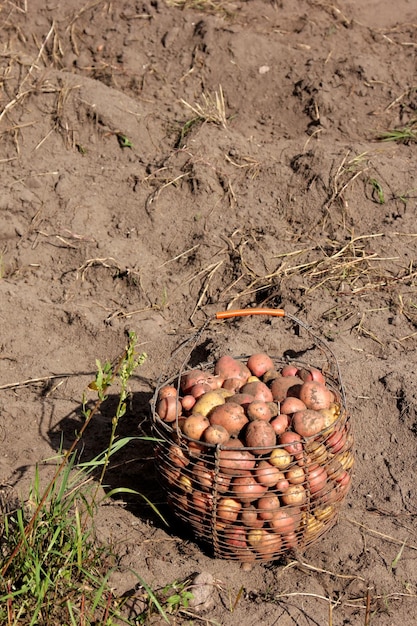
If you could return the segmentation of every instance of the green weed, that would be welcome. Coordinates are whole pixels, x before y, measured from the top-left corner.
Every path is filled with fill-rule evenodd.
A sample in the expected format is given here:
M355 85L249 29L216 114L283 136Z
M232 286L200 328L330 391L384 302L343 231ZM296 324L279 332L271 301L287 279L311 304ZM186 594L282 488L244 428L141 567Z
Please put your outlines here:
M36 470L28 500L25 504L17 504L13 510L3 514L1 524L3 530L0 540L0 623L9 626L90 626L98 624L108 626L125 622L122 613L123 604L117 602L108 585L108 580L116 561L110 546L98 544L94 532L94 518L98 503L98 494L112 456L133 439L128 437L118 438L117 431L119 420L125 415L129 393L129 381L136 368L143 364L147 354L136 354L137 335L130 333L127 347L114 366L107 361L103 366L98 360L96 376L83 396L82 407L84 422L68 451L55 457L57 468L46 488L41 488L40 471ZM119 385L118 403L112 421L112 430L107 448L89 462L77 463L77 445L107 396L108 390L117 381ZM174 601L162 604L149 586L138 577L147 594L148 601L168 623L167 611L176 610L178 605L185 605L188 597L184 594ZM137 493L121 486L108 493L105 497L124 492ZM97 394L97 399L90 408L86 398L92 390ZM153 509L158 512L146 497L142 496ZM99 474L98 482L91 479Z

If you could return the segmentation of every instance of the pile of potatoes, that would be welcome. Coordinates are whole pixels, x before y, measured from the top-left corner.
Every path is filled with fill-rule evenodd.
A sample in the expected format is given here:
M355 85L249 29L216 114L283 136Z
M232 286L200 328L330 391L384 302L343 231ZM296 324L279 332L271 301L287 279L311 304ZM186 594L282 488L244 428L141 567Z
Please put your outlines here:
M216 556L234 559L247 563L257 560L273 560L290 551L304 549L334 524L340 505L349 489L354 458L352 452L353 441L349 421L337 391L317 368L286 364L279 366L265 353L256 353L242 361L226 355L219 358L210 369L193 369L183 373L177 382L163 385L158 391L155 400L155 426L161 442L156 447L156 463L170 502L176 514L194 529L196 535L212 544Z

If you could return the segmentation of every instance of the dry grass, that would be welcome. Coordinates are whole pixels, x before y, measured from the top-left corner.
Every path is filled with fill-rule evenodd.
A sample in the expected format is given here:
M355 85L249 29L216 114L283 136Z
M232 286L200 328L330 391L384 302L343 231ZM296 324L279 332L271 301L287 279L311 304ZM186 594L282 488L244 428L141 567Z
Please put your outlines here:
M223 0L165 0L167 5L171 7L177 7L183 9L192 9L206 13L219 15L225 17L233 15L236 11L236 5L232 4L232 2L226 2Z
M214 94L203 92L201 96L201 102L197 102L192 105L181 98L181 102L194 114L196 119L200 121L212 123L222 126L223 128L227 128L227 117L223 91L221 84L219 87L219 91L215 91Z

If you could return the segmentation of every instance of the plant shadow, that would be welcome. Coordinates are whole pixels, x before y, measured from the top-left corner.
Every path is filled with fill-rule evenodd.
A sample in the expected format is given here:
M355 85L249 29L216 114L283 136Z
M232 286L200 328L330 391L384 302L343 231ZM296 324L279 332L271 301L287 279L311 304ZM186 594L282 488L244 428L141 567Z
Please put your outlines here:
M117 441L127 440L111 457L102 482L102 488L111 498L122 502L125 509L144 521L150 522L166 529L160 515L168 521L171 528L175 523L168 508L164 494L159 484L155 466L150 401L154 394L149 383L149 391L134 392L127 400L126 412L119 420L116 431ZM91 462L108 449L114 419L119 401L119 394L109 394L93 417L75 448L76 464L85 464ZM75 410L61 419L59 423L48 431L48 437L50 444L56 451L67 450L71 447L84 423L83 407L81 402ZM102 465L98 465L91 472L92 479L101 480ZM92 403L86 406L92 409ZM128 493L126 489L137 493ZM110 493L117 490L116 494Z

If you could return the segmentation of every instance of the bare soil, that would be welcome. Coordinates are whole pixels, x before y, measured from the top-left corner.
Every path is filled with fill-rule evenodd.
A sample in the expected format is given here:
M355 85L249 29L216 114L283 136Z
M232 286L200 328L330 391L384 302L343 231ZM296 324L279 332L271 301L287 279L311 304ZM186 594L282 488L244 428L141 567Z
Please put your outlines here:
M155 589L198 572L211 573L217 582L214 606L202 617L220 624L397 626L415 623L417 583L416 471L417 403L415 380L417 326L416 135L412 133L417 115L416 67L417 27L413 0L324 1L308 0L189 1L31 1L0 1L0 158L2 191L0 197L0 398L1 434L0 481L25 498L37 464L56 455L62 441L68 447L81 423L80 404L84 389L94 375L96 359L111 360L123 351L128 331L135 331L148 358L131 382L132 404L119 434L136 436L150 433L149 400L173 350L219 310L257 306L282 307L307 323L332 346L342 371L355 434L356 460L353 485L337 526L303 555L303 562L261 564L244 573L238 563L216 560L172 519L157 484L150 445L136 440L123 451L108 474L108 487L132 487L145 494L169 517L167 529L139 496L104 505L97 516L99 539L110 541L120 557L112 582L116 597L135 587L134 569ZM296 332L280 320L252 318L216 324L198 354L202 359L218 353L247 354L260 349L276 354L300 346ZM115 397L111 396L85 436L83 458L89 458L106 447ZM412 130L398 141L380 141L381 135L396 128ZM141 608L132 601L131 624ZM192 623L183 615L175 623Z

